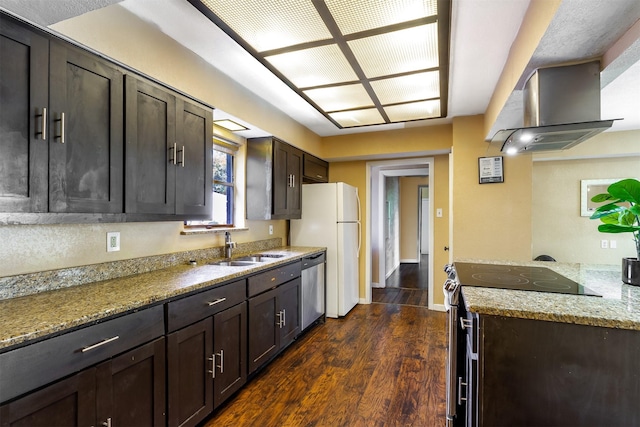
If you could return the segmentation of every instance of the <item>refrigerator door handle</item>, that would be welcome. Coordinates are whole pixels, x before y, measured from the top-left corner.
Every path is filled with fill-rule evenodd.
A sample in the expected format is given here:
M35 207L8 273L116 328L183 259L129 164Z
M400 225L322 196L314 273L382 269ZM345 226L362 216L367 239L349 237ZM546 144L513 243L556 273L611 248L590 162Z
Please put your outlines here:
M362 227L360 221L357 222L358 226L358 241L357 252L357 256L359 259L360 248L361 250L362 232Z
M356 195L358 214L358 218L357 220L359 224L361 221L361 202L358 193L356 189Z

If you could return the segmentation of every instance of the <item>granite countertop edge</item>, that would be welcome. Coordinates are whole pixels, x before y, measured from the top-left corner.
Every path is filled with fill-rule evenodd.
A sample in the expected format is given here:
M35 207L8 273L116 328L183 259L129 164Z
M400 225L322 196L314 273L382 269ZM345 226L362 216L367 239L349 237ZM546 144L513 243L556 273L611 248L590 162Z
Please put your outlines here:
M125 277L69 287L0 301L0 311L4 320L0 323L0 353L4 351L84 326L99 322L122 314L162 303L200 291L231 282L235 279L247 276L301 259L307 256L323 252L327 248L313 247L282 247L260 252L285 255L280 258L270 258L265 262L249 266L237 267L229 267L210 265L222 259L212 259L197 265L180 265Z
M467 286L462 286L462 291L467 311L482 314L592 326L633 330L640 330L640 287L623 284L620 279L620 268L615 266L538 262L509 262L459 259L458 262L476 262L492 264L504 264L538 266L547 267L589 288L597 286L594 290L601 293L613 287L618 294L613 297L603 297L575 295ZM617 278L620 283L615 283Z

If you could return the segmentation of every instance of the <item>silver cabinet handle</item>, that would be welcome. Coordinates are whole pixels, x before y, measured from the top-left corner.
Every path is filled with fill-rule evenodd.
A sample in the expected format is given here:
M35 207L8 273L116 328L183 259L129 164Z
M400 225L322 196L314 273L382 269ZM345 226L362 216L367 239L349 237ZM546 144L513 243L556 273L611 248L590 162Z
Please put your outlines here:
M185 146L183 145L181 150L178 150L178 153L182 153L181 160L177 162L183 167L185 167Z
M214 301L208 302L207 303L208 306L212 306L223 302L227 300L226 299L225 297L221 298L218 298L218 299Z
M60 137L60 141L63 145L65 142L65 114L63 111L60 115L60 119L54 120L60 122L60 135L56 137Z
M294 188L295 188L295 178L296 178L295 174L290 175L292 176L292 183L291 187Z
M207 360L212 362L212 369L207 372L211 374L212 379L215 379L215 354L212 354L212 357L208 358Z
M82 348L81 352L84 353L92 350L109 343L119 339L119 336L115 336L110 338L109 338L102 341L98 343Z
M278 316L277 326L280 328L282 328L282 313L281 311L276 314L277 318Z
M467 386L467 383L466 383L462 381L462 377L458 377L458 405L462 405L462 402L467 400L467 397L462 397L462 388Z
M214 356L216 355L220 357L220 365L218 365L216 366L220 369L220 373L223 374L224 372L224 353L222 348L220 351L220 353L216 353Z
M283 315L282 313L282 318L283 326L286 326L286 309L283 309L282 311Z
M102 423L103 426L108 427L112 427L112 419L110 416L106 421Z
M473 324L472 321L462 317L460 317L460 321L461 327L463 330L467 329L471 329Z
M36 114L36 117L41 117L41 129L43 129L39 132L36 132L36 135L42 135L41 139L46 141L46 137L47 117L47 108L43 106L42 113L43 114Z

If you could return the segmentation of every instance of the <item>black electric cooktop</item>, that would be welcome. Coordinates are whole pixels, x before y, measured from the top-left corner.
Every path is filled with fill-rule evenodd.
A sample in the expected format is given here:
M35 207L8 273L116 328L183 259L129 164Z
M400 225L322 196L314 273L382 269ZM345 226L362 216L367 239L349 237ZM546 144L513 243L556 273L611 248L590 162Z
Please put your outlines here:
M464 286L472 286L496 288L558 293L580 295L601 296L591 290L545 267L522 266L487 264L457 262L454 264L458 282Z

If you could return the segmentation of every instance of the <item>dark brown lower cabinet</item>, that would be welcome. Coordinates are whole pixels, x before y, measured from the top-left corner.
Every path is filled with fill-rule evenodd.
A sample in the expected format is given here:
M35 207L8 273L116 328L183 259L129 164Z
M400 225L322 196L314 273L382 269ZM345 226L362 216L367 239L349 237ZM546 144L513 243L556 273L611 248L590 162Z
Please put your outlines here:
M95 425L96 419L95 380L95 369L88 369L23 397L0 407L0 427L22 427L84 426Z
M93 367L80 372L4 405L0 406L0 426L7 427L101 426L138 426L165 425L165 349L164 338L160 338Z
M637 331L498 316L471 314L468 320L478 320L468 332L467 409L467 426L635 426L640 425L640 357L640 335ZM477 345L477 354L473 355L473 348Z
M168 335L167 340L168 368L168 399L169 403L168 426L195 426L206 417L219 405L242 386L246 381L247 374L246 361L246 349L247 343L246 320L247 314L246 301L184 328Z
M253 372L271 359L283 348L292 342L299 333L300 329L299 301L301 279L297 277L289 282L249 299L249 346L248 350L249 356L249 373Z
M162 426L166 424L165 338L161 338L148 344L139 347L124 354L102 363L96 367L97 387L96 400L98 425L117 426Z

